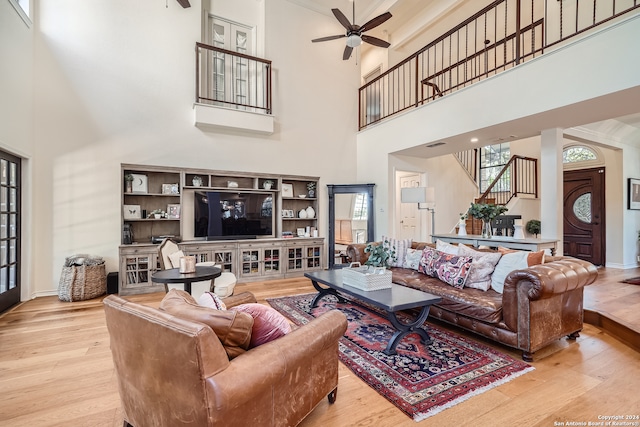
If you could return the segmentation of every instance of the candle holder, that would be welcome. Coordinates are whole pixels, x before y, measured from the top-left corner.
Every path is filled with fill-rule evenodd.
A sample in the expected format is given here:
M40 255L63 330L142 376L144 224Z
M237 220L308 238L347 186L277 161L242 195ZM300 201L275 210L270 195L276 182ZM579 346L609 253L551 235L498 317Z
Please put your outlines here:
M180 258L179 268L179 272L182 273L193 273L195 272L196 260L195 256L185 256Z

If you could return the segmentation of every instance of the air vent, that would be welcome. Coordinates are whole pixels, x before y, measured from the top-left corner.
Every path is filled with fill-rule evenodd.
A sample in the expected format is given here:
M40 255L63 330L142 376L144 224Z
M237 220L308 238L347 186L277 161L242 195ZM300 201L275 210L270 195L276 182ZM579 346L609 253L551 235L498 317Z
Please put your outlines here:
M425 146L428 148L432 148L437 147L443 145L445 145L445 142L435 142L437 143L433 143Z

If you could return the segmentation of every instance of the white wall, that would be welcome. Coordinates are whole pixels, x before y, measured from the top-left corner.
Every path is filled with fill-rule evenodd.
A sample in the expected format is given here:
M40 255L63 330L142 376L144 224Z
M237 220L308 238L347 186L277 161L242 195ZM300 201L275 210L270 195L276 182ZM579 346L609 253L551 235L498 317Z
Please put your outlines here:
M543 130L563 125L568 127L631 112L640 86L640 74L633 71L640 62L640 53L633 40L640 38L640 17L636 16L623 23L604 29L596 34L440 99L360 132L358 136L358 180L376 182L376 238L387 232L394 220L387 212L393 212L393 170L396 162L391 154L407 149L426 145L435 141L442 141L507 123L511 129L518 129L517 135L525 136L538 134ZM631 164L638 157L624 156L624 175L634 168ZM451 145L451 152L462 147ZM544 172L544 161L541 166Z
M32 294L55 293L64 257L77 253L89 253L106 257L108 271L116 271L120 238L120 164L125 163L320 176L320 235L324 237L327 227L325 183L353 183L355 179L355 140L357 105L354 100L359 81L359 69L350 61L343 61L335 46L310 43L322 28L333 24L334 19L281 0L259 1L265 21L265 57L273 61L275 133L267 136L227 132L204 131L194 126L193 111L195 73L194 42L199 41L202 4L197 0L191 0L192 8L184 9L175 1L138 0L134 2L126 0L40 0L37 11L39 16L33 82L35 90L35 142L38 148L37 167L34 177L34 211L38 245L31 255L39 260L32 283Z
M0 145L0 149L23 158L22 163L22 218L21 229L22 243L21 254L22 268L21 272L22 300L29 299L29 286L23 286L31 281L31 267L36 261L31 255L33 244L33 226L31 205L32 195L32 158L34 154L33 125L33 64L34 36L33 26L29 27L21 18L8 1L0 1L0 77Z

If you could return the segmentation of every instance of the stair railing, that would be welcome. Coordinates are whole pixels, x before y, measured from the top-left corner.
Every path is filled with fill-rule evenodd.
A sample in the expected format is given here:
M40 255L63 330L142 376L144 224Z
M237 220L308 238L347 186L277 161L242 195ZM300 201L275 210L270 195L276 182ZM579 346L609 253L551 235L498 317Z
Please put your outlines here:
M536 198L538 197L538 170L537 159L522 156L514 155L498 174L483 194L477 199L480 203L488 199L495 199L495 204L501 205L505 205L514 197L530 196Z
M455 153L454 155L460 164L466 172L472 181L477 184L478 182L479 159L478 154L478 149L472 149L468 150Z

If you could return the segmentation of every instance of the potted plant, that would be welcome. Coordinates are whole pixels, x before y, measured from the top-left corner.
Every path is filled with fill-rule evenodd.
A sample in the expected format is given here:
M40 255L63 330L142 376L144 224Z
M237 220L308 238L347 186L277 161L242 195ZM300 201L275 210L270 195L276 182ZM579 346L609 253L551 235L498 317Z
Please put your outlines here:
M533 234L534 234L536 238L541 231L541 222L538 220L529 220L526 224L525 228L528 233Z
M125 187L125 192L127 193L131 193L132 191L132 183L134 179L133 175L129 173L124 175Z
M385 240L380 243L368 243L363 252L370 254L365 264L372 267L379 267L386 268L390 266L390 264L396 260L396 254L395 247L391 247L389 240Z
M273 181L268 179L263 182L263 188L266 190L270 190L272 188L273 182Z
M162 219L160 218L164 217L165 213L162 209L155 209L149 214L149 218Z
M482 220L483 224L482 231L482 238L491 238L493 233L491 225L491 221L509 209L504 206L488 203L472 203L467 213L474 218Z
M309 182L307 183L308 197L310 198L314 198L315 196L316 183L314 182Z

